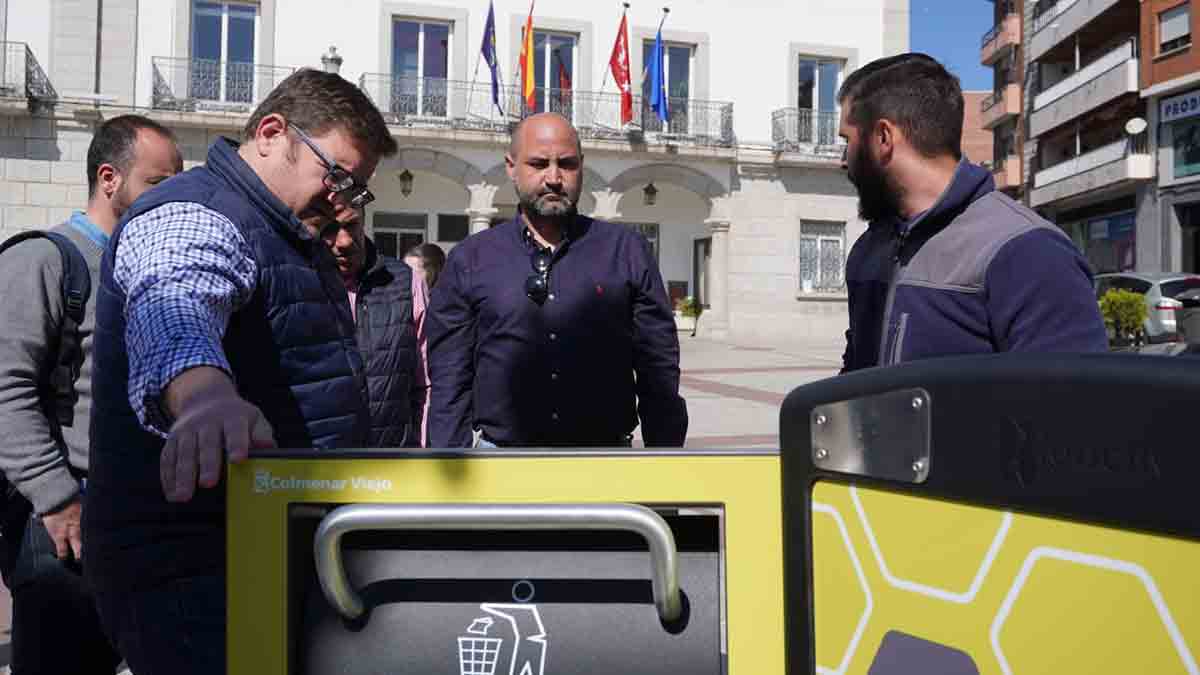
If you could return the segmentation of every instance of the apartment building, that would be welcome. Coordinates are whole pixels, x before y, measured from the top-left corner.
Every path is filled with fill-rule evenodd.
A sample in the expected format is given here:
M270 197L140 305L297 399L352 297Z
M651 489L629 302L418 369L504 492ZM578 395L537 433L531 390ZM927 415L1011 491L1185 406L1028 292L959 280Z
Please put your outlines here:
M1024 176L1023 172L1024 66L1021 44L1024 0L987 0L993 7L993 23L981 39L980 63L993 70L993 90L980 103L979 117L982 128L992 135L991 155L986 163L992 170L997 188L1017 200L1023 197Z
M671 115L662 122L648 109L641 76L663 13L658 5L632 5L628 14L636 119L622 125L617 91L607 70L621 15L620 4L540 0L533 17L538 110L558 110L580 128L587 161L581 212L636 227L651 241L671 296L695 295L707 308L700 331L737 340L838 339L846 324L844 261L849 246L866 227L857 217L857 196L840 169L837 87L861 63L908 50L908 0L855 0L744 4L683 0L674 3L662 29ZM528 0L495 0L496 42L503 82L500 107L492 105L488 69L478 67L488 0L359 0L332 5L313 0L0 0L0 154L4 167L0 201L0 229L4 234L61 221L87 198L83 163L92 128L101 120L130 110L148 114L175 130L184 146L186 165L197 164L215 137L235 134L257 102L298 66L326 67L359 84L386 114L402 152L381 165L371 185L378 198L368 213L368 229L385 253L399 255L413 244L433 240L446 248L514 213L516 200L501 163L509 129L524 111L512 85Z
M1152 155L1152 128L1139 86L1140 63L1159 57L1158 45L1146 45L1139 34L1141 8L1138 0L1041 0L1024 7L1022 44L1025 55L1025 125L1029 137L1024 141L1023 160L1026 166L1026 198L1029 204L1065 229L1084 252L1096 272L1153 269L1160 264L1156 237L1146 236L1153 219L1155 166Z
M1146 0L1141 4L1140 40L1155 56L1143 60L1140 69L1142 95L1146 101L1157 168L1157 178L1152 201L1155 206L1145 220L1145 227L1137 232L1146 254L1139 262L1140 267L1169 271L1200 272L1200 120L1200 53L1192 44L1194 18L1190 0Z
M990 90L978 91L969 91L963 91L964 105L964 119L961 145L963 153L969 161L987 166L991 166L993 158L993 132L983 126L982 102L993 94Z

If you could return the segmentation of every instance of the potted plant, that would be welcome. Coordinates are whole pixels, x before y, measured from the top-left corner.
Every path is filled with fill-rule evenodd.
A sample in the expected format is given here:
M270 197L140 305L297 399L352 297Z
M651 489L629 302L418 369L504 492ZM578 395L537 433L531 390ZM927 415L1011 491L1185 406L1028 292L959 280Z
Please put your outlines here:
M677 300L675 306L675 320L677 328L681 332L690 330L693 337L696 332L697 322L699 317L702 312L702 306L697 302L693 296L687 296Z
M1136 349L1144 343L1144 325L1148 315L1145 298L1142 294L1120 289L1112 289L1105 293L1099 300L1100 309L1109 334L1110 347L1116 350Z

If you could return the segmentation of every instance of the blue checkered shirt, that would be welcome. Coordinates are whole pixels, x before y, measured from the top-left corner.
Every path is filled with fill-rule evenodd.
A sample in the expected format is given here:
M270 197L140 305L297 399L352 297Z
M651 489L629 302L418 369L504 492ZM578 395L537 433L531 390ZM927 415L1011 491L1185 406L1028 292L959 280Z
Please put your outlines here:
M166 388L174 378L187 369L205 365L218 368L234 377L221 343L231 315L249 301L255 291L258 266L240 230L224 215L194 202L172 202L153 209L128 221L121 234L113 269L115 283L125 293L126 343L129 367L128 399L145 430L164 436L172 423L163 403Z

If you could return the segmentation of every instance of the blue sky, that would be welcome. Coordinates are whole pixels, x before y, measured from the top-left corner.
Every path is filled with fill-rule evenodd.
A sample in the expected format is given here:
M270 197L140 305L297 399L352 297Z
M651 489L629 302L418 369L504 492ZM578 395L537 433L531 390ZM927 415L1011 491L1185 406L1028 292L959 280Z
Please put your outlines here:
M917 52L924 52L936 58L960 78L964 90L992 90L991 70L979 64L981 37L991 28L993 21L993 3L986 0L910 0L910 50Z

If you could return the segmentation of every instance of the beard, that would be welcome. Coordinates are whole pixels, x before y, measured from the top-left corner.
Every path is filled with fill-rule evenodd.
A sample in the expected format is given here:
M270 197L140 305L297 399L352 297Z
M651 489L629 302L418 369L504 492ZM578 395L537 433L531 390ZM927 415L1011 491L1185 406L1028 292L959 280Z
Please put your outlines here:
M577 214L577 195L574 199L568 194L549 191L524 192L517 186L516 191L521 209L527 214L546 218L565 219L573 217ZM559 199L547 199L554 195Z
M882 168L871 157L864 142L859 147L848 163L848 177L857 190L859 197L859 215L862 220L872 222L899 216L899 201L895 192L888 184L887 177Z

